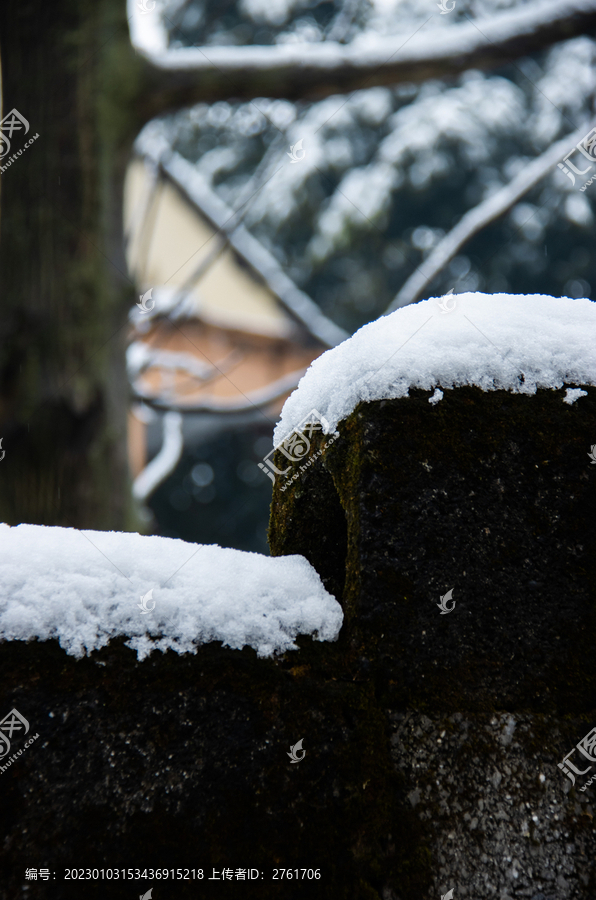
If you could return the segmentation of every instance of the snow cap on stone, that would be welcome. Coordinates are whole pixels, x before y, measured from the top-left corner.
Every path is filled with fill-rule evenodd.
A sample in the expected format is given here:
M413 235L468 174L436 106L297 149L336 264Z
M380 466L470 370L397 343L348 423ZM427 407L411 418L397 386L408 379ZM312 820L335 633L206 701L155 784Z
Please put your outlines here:
M297 634L313 634L317 640L336 640L343 620L341 606L324 588L318 574L304 557L297 555L272 557L211 545L199 545L164 537L23 524L15 527L0 523L0 640L57 640L67 653L79 658L107 644L111 638L123 635L140 660L156 649L195 653L197 645L216 640L231 648L253 647L261 658L298 647L293 641Z
M557 298L541 295L462 293L433 298L405 307L364 326L347 340L315 359L284 406L274 434L274 445L281 443L314 409L327 420L326 433L334 432L338 423L352 412L359 402L406 397L411 387L432 391L437 388L449 389L464 385L475 385L486 391L499 389L532 395L540 388L560 389L565 385L596 385L596 304L588 299Z

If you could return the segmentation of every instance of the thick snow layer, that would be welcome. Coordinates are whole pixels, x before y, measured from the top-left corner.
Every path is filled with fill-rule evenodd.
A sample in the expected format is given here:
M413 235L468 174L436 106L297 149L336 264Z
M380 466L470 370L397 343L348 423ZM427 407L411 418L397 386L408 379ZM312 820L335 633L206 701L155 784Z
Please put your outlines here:
M173 539L129 533L82 531L70 528L0 524L0 640L56 639L67 653L79 658L107 644L110 639L123 634L140 661L155 649L172 649L179 653L196 652L197 645L216 640L232 648L253 647L261 658L298 647L293 641L297 634L313 634L317 640L336 640L343 620L342 608L323 586L318 575L306 559L298 555L273 558L212 545L196 545Z
M284 406L274 434L274 446L279 445L314 408L328 422L325 433L334 433L339 422L350 414L360 401L407 397L410 387L429 390L474 384L486 391L503 389L518 393L534 394L538 388L561 388L565 385L596 385L596 304L587 299L556 298L540 295L463 293L428 300L402 308L363 327L350 338L322 355L313 362Z

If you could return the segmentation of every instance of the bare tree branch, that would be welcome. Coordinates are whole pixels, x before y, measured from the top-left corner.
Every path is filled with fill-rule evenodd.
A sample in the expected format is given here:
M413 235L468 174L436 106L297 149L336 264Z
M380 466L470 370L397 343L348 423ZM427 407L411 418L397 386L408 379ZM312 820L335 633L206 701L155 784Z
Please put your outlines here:
M419 299L425 289L468 241L488 224L494 221L514 206L514 204L541 180L569 150L582 140L590 129L590 124L584 124L581 128L552 145L546 152L526 166L511 182L464 215L458 223L437 245L427 258L408 279L384 314L388 314Z
M425 23L414 33L356 41L347 45L332 42L255 46L210 46L157 52L141 46L133 25L131 37L144 64L141 116L146 121L167 110L230 98L283 97L290 99L314 99L373 86L451 77L471 68L487 70L574 36L593 32L596 27L596 0L542 0L489 18L437 29Z

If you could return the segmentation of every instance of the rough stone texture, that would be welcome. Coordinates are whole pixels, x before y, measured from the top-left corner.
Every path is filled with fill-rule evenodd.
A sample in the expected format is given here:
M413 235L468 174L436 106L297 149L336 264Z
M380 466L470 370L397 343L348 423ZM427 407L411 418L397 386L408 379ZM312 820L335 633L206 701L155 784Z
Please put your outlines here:
M454 887L454 900L461 898L528 898L532 900L566 900L596 896L595 834L593 794L570 791L571 783L556 766L558 758L542 747L567 746L555 718L521 714L428 716L423 713L389 713L394 729L391 739L394 764L411 789L407 796L431 836L429 844L433 861L433 890L429 896L438 897ZM582 723L574 722L576 732L583 736Z
M444 399L434 406L427 403L432 392L412 390L410 398L361 404L339 427L341 437L284 492L276 484L269 532L273 554L302 553L317 569L328 589L340 598L347 617L343 637L374 683L376 700L389 718L394 767L409 786L430 855L432 887L425 898L455 887L455 897L596 898L596 882L592 865L596 844L591 823L592 788L578 793L555 765L596 722L596 674L590 664L596 633L596 474L587 454L596 439L596 389L572 406L562 403L565 391L542 391L530 396L466 387L444 392ZM495 732L503 714L523 723L511 744L500 745ZM454 611L442 616L436 604L452 588ZM506 776L506 765L512 771L499 785L487 780L497 769ZM400 882L388 886L387 898L403 897ZM544 787L535 782L540 770L545 776ZM446 765L439 773L438 747ZM457 737L466 722L467 738ZM314 438L313 455L322 439Z
M341 602L347 619L335 644L298 637L299 649L272 661L212 643L187 656L155 653L141 664L120 639L83 661L67 656L54 641L0 643L0 714L17 707L40 736L0 778L0 899L136 898L153 886L153 898L332 898L336 900L436 900L453 886L455 899L596 900L594 786L578 793L556 765L596 723L594 665L596 529L594 478L587 452L596 439L596 390L570 408L561 402L564 391L526 397L468 389L448 392L436 408L427 403L429 392L417 392L409 399L363 405L339 427L341 437L285 493L276 484L271 519L272 552L305 554ZM63 881L63 868L202 868L204 881ZM206 881L208 875L223 868L257 868L264 876L258 881ZM321 881L273 881L273 868L321 868ZM55 882L25 881L24 871L32 866L56 872ZM442 617L435 603L453 587L456 609ZM292 765L286 753L303 738L306 758ZM25 742L15 737L13 752Z
M319 898L378 900L385 884L402 883L404 900L420 897L430 881L421 829L391 760L387 718L375 702L373 685L342 640L327 644L298 637L301 649L276 660L258 659L254 650L232 651L213 643L198 649L197 656L155 653L141 664L120 639L83 661L68 657L55 642L0 644L1 715L16 707L40 736L0 777L0 898L59 898L90 897L136 898L153 886L155 900L168 897ZM208 882L110 881L63 882L64 868L203 868L206 879L213 869L257 867L264 875L260 881ZM273 881L273 868L321 868L319 881ZM56 871L56 882L25 882L26 866ZM302 737L307 756L293 765L286 753ZM11 753L22 747L25 739L13 738Z

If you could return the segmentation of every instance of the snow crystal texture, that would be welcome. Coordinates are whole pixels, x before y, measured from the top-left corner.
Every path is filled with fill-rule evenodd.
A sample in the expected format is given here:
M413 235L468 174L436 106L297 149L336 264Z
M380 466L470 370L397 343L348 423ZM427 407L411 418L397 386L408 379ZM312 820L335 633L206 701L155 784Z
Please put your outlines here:
M428 390L475 385L486 391L501 389L533 395L540 388L560 389L565 385L596 385L596 304L588 299L555 298L541 295L462 293L427 300L404 307L363 327L350 338L322 355L313 362L284 406L274 434L274 446L279 445L314 408L327 422L324 433L333 433L339 423L353 411L359 402L407 397L411 387Z
M110 639L123 634L140 661L156 649L195 653L197 645L216 640L231 648L253 647L261 658L299 647L293 642L297 634L313 634L317 640L336 640L343 620L342 608L323 586L317 573L303 556L268 557L212 545L196 545L174 539L130 533L89 531L23 524L15 527L0 523L0 640L56 639L67 653L79 658L106 645Z

